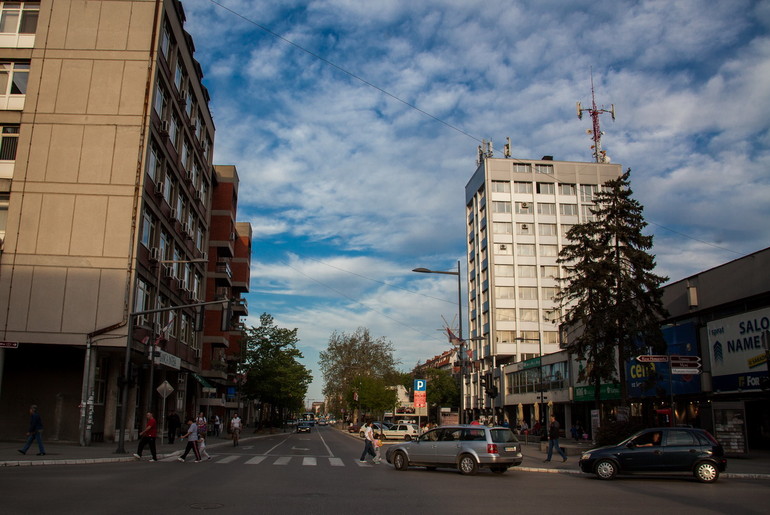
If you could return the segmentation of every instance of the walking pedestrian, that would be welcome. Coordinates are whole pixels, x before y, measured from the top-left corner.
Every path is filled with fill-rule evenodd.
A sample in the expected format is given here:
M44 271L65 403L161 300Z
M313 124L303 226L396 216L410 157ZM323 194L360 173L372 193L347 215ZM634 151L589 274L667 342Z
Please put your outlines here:
M30 420L27 433L26 432L27 439L23 448L18 450L18 453L25 454L35 439L37 442L39 451L37 455L42 457L46 454L42 439L42 432L43 428L42 419L38 411L37 405L31 405L29 409L30 416Z
M550 462L552 457L553 450L555 447L557 451L563 459L563 463L567 461L567 457L563 450L559 447L559 437L560 425L553 414L550 418L550 425L548 431L548 451L546 460L543 462Z
M188 430L186 434L181 437L182 439L187 438L187 444L184 452L178 459L178 461L184 462L190 450L192 450L196 459L195 458L195 463L201 462L201 458L198 445L198 427L194 420L191 417L188 421Z
M151 462L156 462L157 460L156 448L157 426L157 422L152 413L148 411L146 414L147 424L144 430L139 435L140 437L137 452L132 455L137 459L141 459L143 450L145 445L149 445L152 457Z
M365 425L364 434L364 440L365 444L364 449L360 458L360 463L365 463L367 454L371 455L372 457L376 458L376 454L374 450L374 435L371 422L367 422ZM374 461L375 465L378 461Z
M239 441L240 434L242 427L242 421L236 412L230 422L230 428L232 435L233 442L233 446L239 446Z
M215 437L219 437L221 433L221 418L216 414L215 413L214 420L214 425Z
M384 438L383 434L376 434L374 441L374 446L376 457L375 455L374 462L378 465L381 461L381 448L383 444L383 438Z
M198 429L198 433L202 435L207 435L207 420L203 412L200 412L196 420L196 422Z
M176 438L179 434L179 431L181 427L181 420L179 416L173 409L167 417L168 438L169 444L173 444Z
M201 434L200 436L199 434L198 446L201 457L205 457L207 460L211 460L211 456L207 453L206 449L205 436Z

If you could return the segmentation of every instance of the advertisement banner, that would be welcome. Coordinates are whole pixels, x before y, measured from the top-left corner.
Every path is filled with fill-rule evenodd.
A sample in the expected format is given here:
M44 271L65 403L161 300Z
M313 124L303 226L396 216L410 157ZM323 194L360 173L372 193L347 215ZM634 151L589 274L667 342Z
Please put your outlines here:
M414 379L414 408L427 408L427 381L423 379Z
M671 389L675 395L700 393L701 389L699 370L695 369L689 374L683 374L677 369L672 376L670 362L650 361L645 362L643 355L632 359L627 362L628 395L633 398L667 396L671 394ZM697 335L695 325L689 322L680 325L664 327L662 333L667 345L667 356L672 355L682 359L690 358L698 364L698 356ZM639 357L643 358L640 362Z
M760 390L761 379L767 376L767 364L761 338L763 332L770 330L770 307L709 322L707 328L708 345L711 362L713 391L727 392L740 390L745 391Z

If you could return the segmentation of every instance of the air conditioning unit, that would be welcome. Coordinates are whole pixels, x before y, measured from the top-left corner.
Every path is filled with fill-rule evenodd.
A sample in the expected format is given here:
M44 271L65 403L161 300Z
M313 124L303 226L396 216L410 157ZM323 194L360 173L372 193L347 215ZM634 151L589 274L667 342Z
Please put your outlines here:
M529 203L527 202L522 202L521 205L522 209L529 209Z
M169 136L170 124L168 120L162 120L161 123L160 128L160 132L162 135Z
M208 261L208 257L207 252L203 252L201 253L201 257L200 259L207 261Z
M529 230L529 225L527 224L522 224L522 230L527 231Z
M199 348L195 348L194 350L193 348L194 355L196 358L200 358L201 356L201 349Z
M163 181L159 181L155 186L155 192L156 196L163 197L164 183Z
M163 268L163 276L167 278L173 278L174 276L174 272L173 267L168 265L164 265Z
M507 250L507 246L505 244L501 244L499 247L499 249L503 251Z
M198 201L202 201L202 194L201 192L196 190L194 193L194 199Z
M176 209L174 208L171 209L171 213L170 215L172 220L178 220L178 214Z
M156 262L161 260L161 252L159 248L157 247L152 247L150 250L150 260Z
M192 181L192 171L188 170L185 173L185 178L188 183L191 183Z

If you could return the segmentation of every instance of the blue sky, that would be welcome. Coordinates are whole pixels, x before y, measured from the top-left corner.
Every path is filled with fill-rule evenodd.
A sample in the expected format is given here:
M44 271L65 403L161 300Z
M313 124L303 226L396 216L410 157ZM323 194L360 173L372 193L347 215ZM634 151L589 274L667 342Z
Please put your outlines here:
M449 348L440 330L445 321L457 325L457 284L453 276L411 273L416 266L452 271L465 252L464 187L475 169L476 149L482 138L494 141L497 158L508 136L517 158L591 161L590 116L577 120L575 102L590 105L591 69L599 106L615 105L618 119L602 118L603 146L614 162L632 169L632 189L643 206L654 239L659 272L675 281L770 245L770 2L743 0L482 1L322 0L315 1L185 0L186 28L193 36L216 126L215 163L236 165L241 176L238 219L253 223L254 247L248 324L257 326L260 313L271 313L279 326L299 329L300 347L315 378L308 398L321 401L322 379L316 361L333 331L350 333L362 326L392 342L405 370Z

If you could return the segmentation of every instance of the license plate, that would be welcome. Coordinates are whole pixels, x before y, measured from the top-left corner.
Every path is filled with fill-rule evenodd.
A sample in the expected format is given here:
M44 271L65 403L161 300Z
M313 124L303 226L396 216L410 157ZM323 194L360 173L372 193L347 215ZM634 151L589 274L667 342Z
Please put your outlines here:
M516 451L516 447L505 447L505 451L508 452L514 452Z

